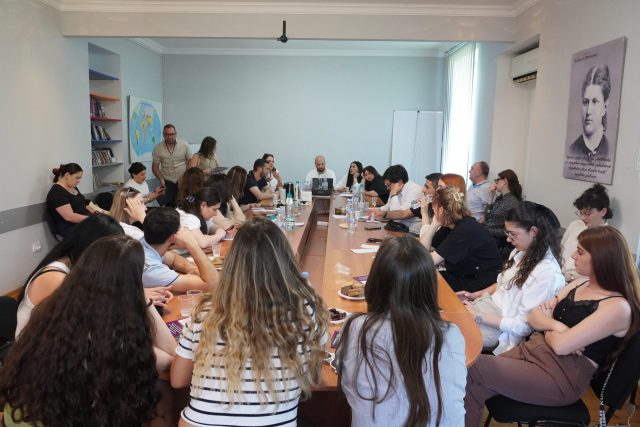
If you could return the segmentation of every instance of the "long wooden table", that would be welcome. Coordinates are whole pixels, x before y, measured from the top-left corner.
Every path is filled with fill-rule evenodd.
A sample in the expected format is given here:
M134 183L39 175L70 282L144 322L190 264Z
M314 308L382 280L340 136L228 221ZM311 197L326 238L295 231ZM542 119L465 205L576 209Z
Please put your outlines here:
M371 253L361 254L352 253L351 248L358 248L371 237L383 239L395 234L384 230L365 230L363 222L359 222L355 233L351 234L339 225L345 220L333 218L334 207L346 205L346 197L336 196L331 199L323 279L321 283L312 283L317 292L321 295L327 307L339 308L351 312L366 312L367 307L365 301L351 301L338 296L339 282L344 279L337 274L336 265L340 263L350 268L352 276L367 275L375 255ZM466 361L468 366L473 363L482 350L482 337L477 324L443 278L438 273L438 302L444 319L457 325L465 338L466 346ZM296 217L296 222L303 222L303 226L298 226L291 232L286 232L287 237L297 257L301 261L311 228L315 226L314 205L300 207L300 215ZM328 365L323 370L322 383L318 386L318 390L335 390L338 378ZM168 305L163 316L167 322L181 318L176 297ZM222 255L226 255L232 242L225 240L222 244ZM331 325L331 332L340 328L340 325Z

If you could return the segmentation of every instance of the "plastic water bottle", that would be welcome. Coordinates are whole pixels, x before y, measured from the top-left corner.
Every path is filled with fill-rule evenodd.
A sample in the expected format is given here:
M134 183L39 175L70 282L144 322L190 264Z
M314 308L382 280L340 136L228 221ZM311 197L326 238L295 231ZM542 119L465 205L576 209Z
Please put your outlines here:
M277 207L277 216L276 223L280 228L284 228L285 226L285 206L281 206Z
M353 203L352 200L348 200L347 203L346 210L347 232L350 234L354 234L356 230L357 225L356 221L355 214L353 207Z
M285 205L285 227L286 231L293 231L295 223L293 208L293 198L291 194L288 194Z
M359 198L359 209L358 209L362 214L362 216L366 216L366 204L364 192L364 181L359 184L358 188Z

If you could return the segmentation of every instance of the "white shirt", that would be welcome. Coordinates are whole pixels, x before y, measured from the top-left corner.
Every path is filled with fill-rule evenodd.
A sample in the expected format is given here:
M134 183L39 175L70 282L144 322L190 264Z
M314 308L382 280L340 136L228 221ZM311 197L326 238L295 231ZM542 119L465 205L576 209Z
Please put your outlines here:
M125 183L124 187L129 187L134 189L138 191L142 194L142 196L146 198L150 192L149 187L147 182L145 181L139 184L132 178L131 178Z
M561 240L563 265L562 266L562 271L567 281L570 281L581 276L575 271L575 263L571 256L576 251L578 242L578 235L588 227L585 224L580 218L570 223L565 232Z
M485 181L480 183L469 186L467 193L467 206L474 218L479 221L484 217L487 206L491 203L493 196L490 190L490 185L488 181Z
M178 208L175 210L179 213L180 219L180 227L186 227L189 231L197 229L199 230L201 226L201 223L199 219L196 215L190 214Z
M144 238L144 234L142 230L139 229L139 228L129 224L122 222L120 224L123 229L125 234L128 236L140 241Z
M528 313L558 293L566 284L558 263L549 248L542 260L538 263L520 288L514 284L510 284L517 271L519 265L525 254L515 250L510 254L515 260L514 266L498 275L496 291L492 295L492 300L501 310L502 319L500 323L500 329L501 333L498 347L493 351L496 355L511 349L521 342L523 338L531 334L533 330L527 321Z
M315 169L312 170L308 172L305 181L306 183L311 184L313 178L332 178L335 184L336 178L335 172L330 169L326 168L325 168L324 172L320 173Z
M387 203L379 209L383 211L390 211L410 209L417 200L421 198L422 194L422 186L410 180L402 187L399 193L392 197L390 196Z

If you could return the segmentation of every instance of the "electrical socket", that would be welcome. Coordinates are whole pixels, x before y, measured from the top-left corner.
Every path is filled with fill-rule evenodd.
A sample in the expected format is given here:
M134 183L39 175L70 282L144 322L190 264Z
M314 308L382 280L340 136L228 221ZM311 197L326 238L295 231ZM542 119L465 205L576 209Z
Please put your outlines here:
M38 252L42 250L42 245L40 241L37 241L32 244L32 252L34 253Z

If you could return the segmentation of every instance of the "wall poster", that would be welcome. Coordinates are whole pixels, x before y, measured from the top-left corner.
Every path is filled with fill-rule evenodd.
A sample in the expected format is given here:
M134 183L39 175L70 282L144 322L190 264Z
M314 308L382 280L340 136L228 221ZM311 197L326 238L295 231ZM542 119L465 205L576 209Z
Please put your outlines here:
M622 37L597 46L575 53L572 57L569 104L566 143L566 152L563 177L572 179L607 184L612 184L617 140L621 89L625 52L626 38Z
M129 134L130 162L150 162L152 159L152 153L153 149L162 139L162 103L148 100L129 95Z

